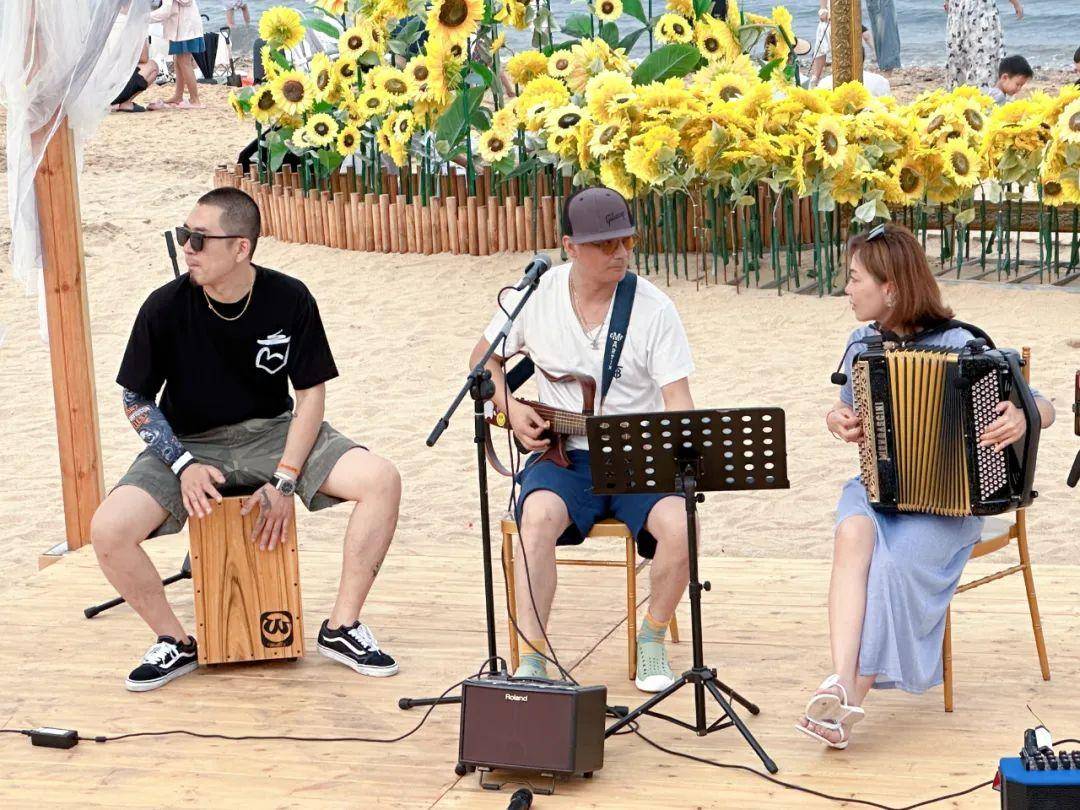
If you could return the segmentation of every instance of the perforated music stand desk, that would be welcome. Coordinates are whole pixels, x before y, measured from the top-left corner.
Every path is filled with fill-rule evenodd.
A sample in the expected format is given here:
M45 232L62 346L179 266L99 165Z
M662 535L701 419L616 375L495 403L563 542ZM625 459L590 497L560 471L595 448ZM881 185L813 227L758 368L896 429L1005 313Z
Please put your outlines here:
M606 729L608 737L646 713L704 735L734 725L771 773L779 770L735 712L724 693L756 716L760 709L717 679L716 671L704 664L700 604L702 590L710 590L710 583L698 581L697 504L705 499L701 492L787 488L784 411L780 407L683 411L589 417L586 424L594 492L600 495L629 494L671 494L685 496L690 580L689 587L694 665L667 687ZM657 705L687 684L693 684L695 697L695 721L693 725L654 710ZM725 714L710 724L706 719L704 694L708 689Z

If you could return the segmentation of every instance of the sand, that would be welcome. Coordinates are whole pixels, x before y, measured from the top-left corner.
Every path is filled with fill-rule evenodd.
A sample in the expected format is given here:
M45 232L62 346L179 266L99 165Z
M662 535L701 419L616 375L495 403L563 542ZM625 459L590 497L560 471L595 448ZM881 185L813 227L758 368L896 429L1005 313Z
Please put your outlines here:
M257 261L302 278L318 299L342 377L328 385L327 417L340 429L398 463L406 487L394 555L411 555L419 543L445 537L449 554L475 538L476 490L470 417L463 409L438 447L429 450L423 441L460 384L471 346L491 315L496 289L519 275L527 255L480 257L374 255L282 244L268 238L258 246ZM697 368L691 384L698 407L774 405L786 408L791 490L775 493L710 496L705 505L703 554L784 557L829 557L833 514L840 486L856 469L855 450L828 435L822 418L838 394L829 381L854 320L845 300L708 287L676 279L666 291L675 301L688 331ZM86 154L81 194L104 475L108 487L121 475L142 445L124 417L114 379L133 319L146 295L173 277L160 233L183 221L198 195L208 188L214 165L231 159L252 134L225 109L223 89L206 89L207 110L108 116ZM36 306L13 280L6 260L7 228L0 232L0 322L8 331L0 350L0 467L5 482L0 487L0 584L32 574L41 553L64 537L48 348L38 339ZM1080 495L1064 486L1067 469L1080 444L1071 431L1072 376L1080 361L1080 341L1075 324L1080 298L1064 290L1010 289L988 283L948 283L945 295L960 317L984 326L1003 346L1032 346L1035 384L1058 404L1059 422L1045 434L1039 457L1038 500L1029 516L1034 561L1072 563L1079 553ZM348 510L338 509L298 518L304 543L339 543ZM501 478L493 483L493 512L501 513L508 490Z

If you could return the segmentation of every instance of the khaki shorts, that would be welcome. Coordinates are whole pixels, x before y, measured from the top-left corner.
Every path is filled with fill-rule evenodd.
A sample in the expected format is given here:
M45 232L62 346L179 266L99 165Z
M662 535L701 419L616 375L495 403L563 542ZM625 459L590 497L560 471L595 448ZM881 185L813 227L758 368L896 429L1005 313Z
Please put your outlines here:
M292 414L286 413L278 417L253 419L178 438L198 462L219 468L226 478L225 487L257 487L271 480L283 453ZM152 533L151 537L179 533L188 517L182 498L179 479L168 467L148 449L140 454L116 486L130 485L146 491L169 513L169 517ZM297 480L296 494L310 512L336 505L342 501L318 491L342 456L350 450L361 446L323 422L311 451Z

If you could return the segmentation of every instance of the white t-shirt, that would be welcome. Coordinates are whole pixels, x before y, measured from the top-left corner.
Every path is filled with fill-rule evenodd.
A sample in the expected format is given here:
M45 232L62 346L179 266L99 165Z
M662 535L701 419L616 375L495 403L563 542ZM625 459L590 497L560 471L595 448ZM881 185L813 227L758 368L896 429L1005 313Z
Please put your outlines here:
M644 278L638 278L630 322L619 360L620 376L614 379L601 409L602 370L611 313L610 305L595 349L585 335L572 307L569 289L570 262L553 268L542 276L538 288L517 318L503 346L497 346L495 353L507 357L519 352L527 354L538 367L555 377L570 374L592 377L596 382L596 411L611 414L655 412L664 409L661 387L689 376L694 369L687 338L676 308L670 298ZM583 397L579 385L574 381L555 383L538 371L535 375L540 401L553 407L580 413L583 408ZM499 310L484 333L488 342L495 342L507 317ZM511 312L524 292L510 291L503 295L502 304ZM568 449L588 449L587 437L570 437Z
M873 97L879 97L886 96L891 94L891 86L889 80L882 75L864 70L862 82ZM831 74L822 78L821 82L817 86L818 89L833 89L833 78Z

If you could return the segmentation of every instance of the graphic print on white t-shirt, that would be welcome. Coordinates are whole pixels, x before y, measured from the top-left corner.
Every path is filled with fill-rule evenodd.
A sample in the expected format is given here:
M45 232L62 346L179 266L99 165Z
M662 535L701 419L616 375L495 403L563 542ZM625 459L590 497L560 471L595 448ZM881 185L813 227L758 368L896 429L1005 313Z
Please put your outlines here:
M598 348L593 349L572 309L569 288L570 262L553 268L542 276L537 289L518 316L503 346L496 347L496 353L505 357L521 352L529 355L535 364L555 378L568 374L593 377L597 385L596 413L617 414L663 411L662 387L690 375L694 369L689 346L679 315L671 299L645 278L638 279L630 321L619 362L619 370L602 405L599 401L603 362L611 315L611 304L601 328ZM535 377L540 401L553 407L580 413L584 407L582 393L576 381L554 382L538 371ZM488 342L496 342L507 317L498 310L484 333ZM502 304L510 312L524 292L511 291L503 295ZM569 437L568 449L588 449L587 437Z
M291 338L284 334L280 329L264 338L255 341L260 347L256 355L255 362L256 367L272 375L284 368L288 359Z

